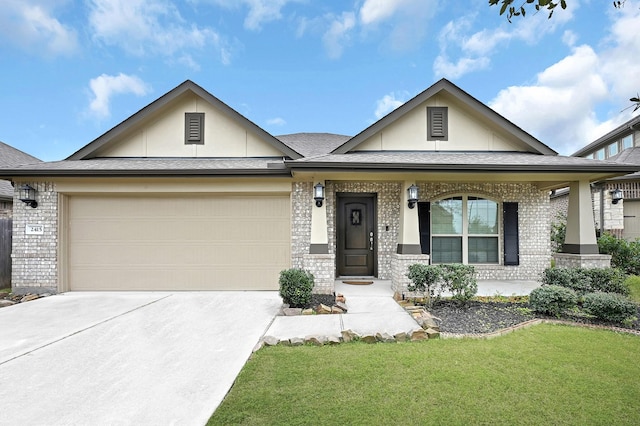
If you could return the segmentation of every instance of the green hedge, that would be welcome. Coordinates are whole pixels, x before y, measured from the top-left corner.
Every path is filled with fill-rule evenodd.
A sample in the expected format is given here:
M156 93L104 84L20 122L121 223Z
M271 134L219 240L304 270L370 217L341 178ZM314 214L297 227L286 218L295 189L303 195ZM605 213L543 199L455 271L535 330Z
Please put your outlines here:
M543 272L542 281L543 285L555 285L571 289L582 295L592 292L599 292L617 293L625 296L629 294L628 286L625 283L625 274L620 269L612 268L548 268Z
M594 292L586 294L583 299L583 309L587 312L601 319L616 322L622 322L637 315L637 305L626 297L619 294L613 293Z
M532 309L540 313L558 316L566 310L573 308L577 306L578 298L577 293L573 290L566 287L555 285L544 285L533 290L530 294L529 300Z
M314 276L308 271L293 268L293 269L284 270L280 272L279 285L279 293L282 298L284 303L288 304L292 307L305 307L311 300L314 283Z

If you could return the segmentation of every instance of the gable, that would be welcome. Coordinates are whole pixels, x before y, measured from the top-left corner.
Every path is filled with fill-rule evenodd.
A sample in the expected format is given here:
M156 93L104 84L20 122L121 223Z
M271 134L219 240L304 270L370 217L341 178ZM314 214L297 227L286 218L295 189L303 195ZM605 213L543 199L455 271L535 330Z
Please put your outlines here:
M187 81L106 133L68 158L72 160L96 158L214 158L281 157L300 158L299 154L190 81ZM194 140L195 131L200 130L188 126L190 117L195 116L201 117L201 140Z
M503 152L525 152L549 155L558 155L553 150L448 81L443 79L412 99L333 151L336 155L351 152L376 151L402 151ZM438 126L447 126L433 128L434 123ZM439 115L444 110L445 116Z

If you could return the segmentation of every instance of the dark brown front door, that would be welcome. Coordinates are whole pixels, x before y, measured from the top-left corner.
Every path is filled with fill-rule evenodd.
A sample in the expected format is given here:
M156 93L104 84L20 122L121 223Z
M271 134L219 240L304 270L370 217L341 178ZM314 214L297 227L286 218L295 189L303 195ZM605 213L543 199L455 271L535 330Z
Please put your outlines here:
M376 194L337 194L337 271L339 276L376 276L376 266L377 252L376 245L377 241L375 212Z

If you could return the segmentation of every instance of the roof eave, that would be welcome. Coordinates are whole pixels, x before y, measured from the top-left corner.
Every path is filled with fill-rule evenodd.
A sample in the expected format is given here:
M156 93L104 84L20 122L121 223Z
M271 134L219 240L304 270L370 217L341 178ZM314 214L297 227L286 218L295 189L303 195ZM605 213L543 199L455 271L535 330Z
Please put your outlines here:
M247 169L205 170L197 169L175 170L151 170L147 169L113 170L105 169L103 170L3 170L0 179L12 179L16 177L142 177L226 177L256 176L285 177L291 177L293 173L288 169Z

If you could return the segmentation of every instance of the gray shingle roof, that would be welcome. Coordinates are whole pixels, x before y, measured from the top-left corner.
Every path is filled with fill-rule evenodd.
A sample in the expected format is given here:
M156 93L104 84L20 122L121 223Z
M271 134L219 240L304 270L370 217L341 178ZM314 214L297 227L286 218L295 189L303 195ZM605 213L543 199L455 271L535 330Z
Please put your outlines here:
M276 136L276 138L305 157L311 157L329 153L349 140L350 136L327 133L297 133L292 134Z
M0 141L0 167L10 167L25 164L31 164L41 162L39 159L10 146ZM0 199L12 199L14 190L10 182L4 180L0 180Z
M634 147L632 148L628 148L614 156L608 160L622 163L633 164L637 164L640 170L640 147ZM617 177L619 178L612 178L618 180L635 179L640 179L640 171L625 176Z

